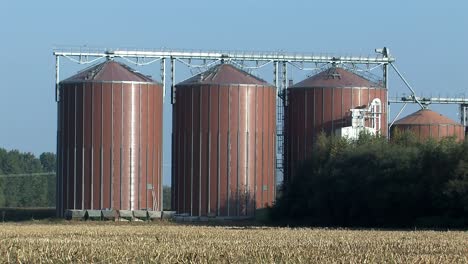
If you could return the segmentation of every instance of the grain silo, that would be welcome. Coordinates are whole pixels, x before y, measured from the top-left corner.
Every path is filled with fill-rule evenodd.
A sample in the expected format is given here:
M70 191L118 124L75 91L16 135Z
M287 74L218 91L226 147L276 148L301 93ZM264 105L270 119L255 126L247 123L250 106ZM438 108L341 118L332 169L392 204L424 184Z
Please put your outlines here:
M134 71L125 65L111 60L91 67L65 80L60 83L58 150L59 163L58 172L57 214L63 216L64 211L69 209L82 210L94 209L141 210L139 209L156 210L161 209L162 113L162 87L150 78Z
M195 216L241 217L254 215L256 209L271 205L275 197L275 146L276 134L275 109L276 88L262 80L229 64L220 64L177 85L173 116L173 142L172 147L173 175L172 181L173 207L177 212Z
M410 131L415 136L417 140L422 142L432 138L437 141L445 137L455 137L459 142L465 139L465 127L461 124L434 111L427 109L422 109L405 117L395 122L391 128L392 136L398 132Z
M287 103L285 119L285 181L293 177L298 167L303 162L311 157L314 143L318 135L323 132L328 135L335 134L345 136L356 137L360 131L365 131L386 136L387 132L387 89L376 83L370 81L361 76L342 68L333 66L287 89Z

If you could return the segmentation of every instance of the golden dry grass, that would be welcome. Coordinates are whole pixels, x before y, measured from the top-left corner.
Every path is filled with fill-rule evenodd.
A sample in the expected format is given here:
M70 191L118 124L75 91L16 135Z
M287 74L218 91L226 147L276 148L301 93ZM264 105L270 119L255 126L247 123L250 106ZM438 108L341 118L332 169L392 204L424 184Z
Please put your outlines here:
M7 262L32 263L36 262L53 263L89 263L94 262L147 263L151 262L162 263L380 263L468 263L468 232L452 231L445 232L427 231L391 231L312 229L266 228L207 227L146 223L63 223L50 224L24 223L22 224L0 224L0 263Z

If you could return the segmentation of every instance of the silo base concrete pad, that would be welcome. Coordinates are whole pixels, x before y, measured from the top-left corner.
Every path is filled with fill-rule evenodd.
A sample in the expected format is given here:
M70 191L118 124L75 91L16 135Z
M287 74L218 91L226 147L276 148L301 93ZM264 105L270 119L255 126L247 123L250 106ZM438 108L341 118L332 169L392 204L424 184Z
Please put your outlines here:
M215 218L216 217L216 213L211 213L213 212L207 214L208 219L209 218Z
M153 221L157 220L161 220L162 216L162 212L160 211L148 211L148 216L149 220Z
M85 220L86 212L85 210L66 210L65 213L65 218L68 220Z
M133 215L135 219L141 220L144 221L148 220L148 211L144 210L135 210L134 212L133 210Z
M232 216L228 217L224 216L225 217L218 216L218 217L196 216L190 216L187 214L175 214L172 219L176 222L207 222L220 223L233 222L237 222L253 220L255 218L251 216Z
M101 215L101 210L88 210L86 211L87 215L87 219L90 220L101 220L102 214Z
M253 216L227 216L223 217L219 216L221 217L216 217L215 220L218 221L226 222L231 221L243 221L255 219L254 218Z
M175 211L163 211L162 214L162 219L169 219L173 218L176 213Z
M118 213L119 219L120 219L131 220L129 221L133 220L133 212L129 210L119 210Z
M116 210L101 210L103 219L104 220L116 221L117 217L118 219L118 214Z

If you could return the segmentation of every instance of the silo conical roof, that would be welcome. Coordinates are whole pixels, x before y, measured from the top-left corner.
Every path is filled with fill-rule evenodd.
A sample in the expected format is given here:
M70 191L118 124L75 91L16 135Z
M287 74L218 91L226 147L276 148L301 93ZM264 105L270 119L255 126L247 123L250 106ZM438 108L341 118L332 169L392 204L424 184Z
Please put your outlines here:
M358 87L380 87L382 86L369 80L359 75L345 69L338 67L331 67L298 83L290 87L293 88L323 88Z
M436 124L449 125L461 125L461 124L451 119L429 109L422 109L405 117L399 120L394 123L396 125L432 125Z
M226 85L233 84L241 84L254 85L273 86L262 79L255 76L234 66L230 64L226 64L222 63L215 66L202 73L201 73L190 78L177 84L177 86L182 86L198 84L215 84L217 85L222 84Z
M149 82L153 83L156 82L149 77L137 72L128 66L122 63L117 62L112 60L108 60L104 62L90 67L78 73L63 81L64 82L98 82L113 81L120 82L118 81L133 82Z

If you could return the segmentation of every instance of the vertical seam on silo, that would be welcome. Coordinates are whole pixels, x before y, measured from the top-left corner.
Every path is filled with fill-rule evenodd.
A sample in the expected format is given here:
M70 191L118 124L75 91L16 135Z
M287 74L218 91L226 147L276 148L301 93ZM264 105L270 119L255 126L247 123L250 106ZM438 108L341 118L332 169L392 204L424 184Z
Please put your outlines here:
M254 132L254 192L253 196L254 194L253 200L254 198L254 213L255 211L256 207L257 183L257 138L258 134L257 129L258 107L258 89L255 89L255 105Z
M76 194L77 190L76 186L77 178L76 180L77 174L76 176L77 172L76 157L77 153L76 148L77 150L77 97L78 91L77 93L78 88L76 84L75 87L75 96L74 101L75 99L74 108L74 154L74 183L73 188L74 186L73 197L73 209L76 209Z
M139 103L138 120L138 131L139 135L138 142L138 176L137 178L138 182L137 191L137 195L138 203L137 210L141 209L141 182L141 132L142 128L141 121L141 109L142 111L141 102L141 97L142 87L141 82L138 87Z
M173 128L172 132L174 136L174 139L177 143L177 151L174 156L172 160L172 164L174 172L173 176L172 188L174 191L172 194L172 200L174 203L171 208L175 210L179 213L181 210L180 202L181 200L181 194L180 190L181 186L180 180L180 165L185 166L185 165L180 158L181 152L180 147L181 149L181 129L178 124L180 122L179 111L180 111L179 107L174 104L172 107L173 109ZM175 166L178 164L179 166Z
M265 105L265 92L263 88L262 91L262 117L261 115L262 121L261 120L262 126L262 148L261 146L262 152L262 156L261 183L261 195L260 199L261 203L260 204L260 208L262 208L264 203L264 189L264 183L265 165L264 167L265 161L265 146L264 142L265 134L264 119L265 113L265 109L268 110L267 106L266 108Z
M63 116L62 117L62 126L63 130L62 135L63 139L62 141L63 145L62 147L63 161L65 166L62 165L61 172L62 170L61 183L62 185L61 190L62 190L60 195L61 201L61 211L60 211L62 218L64 215L65 207L68 207L68 203L66 206L65 203L67 201L64 194L68 194L68 186L64 182L68 183L70 178L69 173L69 159L70 149L69 145L68 134L70 133L69 128L68 116L69 110L69 104L68 99L70 96L68 91L67 93L67 101L62 101ZM62 88L64 95L65 93L65 88ZM68 133L65 136L65 130ZM68 121L65 121L65 117L66 119ZM69 90L69 88L66 89Z
M272 172L272 178L271 176L272 184L271 182L272 188L271 192L272 194L271 201L275 201L276 191L276 180L278 172L277 160L278 150L277 139L278 141L277 126L277 115L276 111L277 107L277 102L276 91L267 86L263 86L271 92L269 93L274 93L273 95L269 95L272 97L272 107L273 112L270 116L271 124L272 131L270 132L272 137L271 142L272 140L272 160L271 164ZM286 113L286 108L287 102L283 107L283 116L282 129L281 127L282 133L282 141L284 144L285 132L285 124L284 120ZM284 160L285 150L283 146L281 158ZM286 101L288 98L287 93L287 86L284 91ZM284 167L284 162L283 165Z
M145 176L146 180L145 193L145 206L147 211L149 209L148 194L148 162L149 162L148 158L150 150L149 141L150 143L149 137L151 136L149 132L150 130L150 124L147 123L150 119L150 109L149 111L150 105L150 92L153 88L153 86L148 84L146 87L146 121L145 119L146 125L146 140L145 144L146 148L146 165ZM151 187L154 188L153 183L153 181L151 181ZM153 206L151 206L151 211L153 208ZM153 108L154 110L154 106L153 104Z
M64 136L64 132L65 128L63 122L63 116L65 112L63 99L59 102L60 116L60 127L61 131L60 136L60 165L59 169L60 175L58 175L60 181L58 186L59 190L59 194L60 195L56 196L56 200L58 203L59 207L58 215L63 218L63 199L63 179L65 175L64 170L63 172L64 162L64 144L65 146L64 141L65 140ZM62 93L63 92L64 88L60 88ZM59 200L57 201L57 197Z
M202 98L203 86L199 86L199 114L197 117L199 121L199 129L198 133L199 141L199 153L198 157L199 161L199 176L198 174L199 182L199 191L198 195L199 199L198 212L198 216L201 216L202 198L202 169L202 121L203 117L202 110Z
M277 115L276 110L278 101L276 95L276 91L267 86L267 89L274 93L272 97L272 108L273 112L270 117L272 124L272 132L271 130L272 138L272 149L273 147L272 156L272 194L271 201L274 201L276 196L276 182L278 171L277 161L278 149L277 119ZM284 143L285 134L286 129L284 120L286 113L287 106L286 108L287 102L283 107L283 116L282 129L281 127L282 133L282 142ZM281 157L284 161L285 153L285 149L286 148L282 147L282 153ZM287 92L287 86L284 91L286 97L284 98L288 99ZM283 166L284 168L284 162L282 162Z
M216 215L219 216L220 214L220 187L221 189L220 182L220 175L221 171L220 164L220 154L221 150L220 141L220 113L221 105L220 100L221 88L219 84L217 88L218 92L218 97L217 116L218 120L217 125L218 123L217 134L217 210Z
M313 121L312 138L312 142L314 142L314 138L316 137L316 90L318 89L313 89L313 95L314 93L313 100ZM291 159L292 161L292 156L293 152L291 148Z
M67 172L66 191L65 193L66 197L66 205L67 209L71 209L69 208L70 200L70 182L71 178L70 171L70 153L73 151L70 142L68 135L67 136ZM69 104L67 106L67 133L71 133L70 125L70 121L72 120L68 120L69 114L70 116L71 100L70 91L67 92ZM67 89L70 90L70 89L71 88Z
M361 106L362 105L361 98L362 95L361 94L362 91L361 88L358 88L358 95L359 93L358 97L359 103L358 105Z
M123 155L122 150L123 152L123 132L124 108L124 100L123 83L121 83L121 118L120 123L121 127L120 136L120 172L119 191L119 208L121 209L123 208L122 203L122 174L123 164L122 159Z
M304 94L304 130L304 159L307 159L307 130L307 116L308 118L307 111L308 111L307 104L307 91L305 91Z
M133 212L135 199L134 199L135 171L135 165L133 161L133 157L135 154L135 128L137 127L135 117L135 111L136 113L135 104L135 85L133 82L130 87L130 97L131 107L129 112L130 116L130 129L129 138L130 142L129 147L130 147L129 160L129 208Z
M58 103L60 116L59 120L60 130L60 149L59 147L60 155L60 161L56 178L58 180L57 183L57 188L58 194L55 199L58 206L58 212L57 212L59 217L62 217L63 207L63 175L64 177L63 168L63 162L64 164L63 157L64 155L63 150L64 140L63 136L64 138L63 116L63 101L59 101ZM59 87L60 93L64 90L63 89Z
M249 173L248 169L249 163L249 145L250 141L249 132L249 125L250 125L249 121L250 111L249 113L250 107L249 109L250 104L249 97L250 91L252 87L248 86L247 85L246 92L246 102L245 100L246 106L246 130L245 151L245 174L244 181L245 185L244 189L245 203L245 215L247 215L249 210L249 199L248 199L250 195L249 192ZM257 90L257 86L253 86L256 88Z
M56 198L55 203L56 201L56 215L60 217L59 211L60 213L60 190L59 188L61 171L60 173L61 157L60 140L61 142L60 130L61 126L60 125L60 100L59 100L55 103L57 103L57 121L56 126L57 124L56 145L56 168L55 166L56 177L55 188ZM59 89L59 93L61 92ZM49 181L49 179L46 180Z
M181 120L184 122L183 127L183 134L182 136L183 144L181 148L183 162L181 163L184 164L183 169L182 175L180 178L182 179L183 183L181 188L183 197L182 204L183 212L185 213L188 211L186 207L186 200L187 190L186 186L187 176L187 157L188 149L187 138L188 138L187 134L188 128L187 123L188 123L186 119L187 118L186 111L185 111L187 107L187 93L185 90L183 100L183 105L181 106L179 115L181 116ZM189 89L191 88L187 88L184 90Z
M171 185L171 200L172 204L171 205L171 209L179 213L181 211L180 206L180 185L181 187L180 181L180 165L184 166L180 159L180 152L181 154L180 147L181 143L180 130L181 129L178 124L180 121L178 105L176 107L175 103L172 107L173 123L172 130L173 140L176 144L176 151L172 153L171 168L172 166L171 180L172 178ZM179 166L175 166L178 164Z
M175 166L182 164L185 168L185 159L181 159L180 155L182 154L181 148L182 142L180 130L181 128L177 125L176 121L176 125L178 131L177 134L177 151L174 162L174 169L176 173L175 172L174 179L174 183L173 183L175 186L173 195L175 204L173 205L176 207L176 211L179 212L181 211L181 190L182 186L181 181L181 173L180 166ZM176 114L175 118L180 119L178 112L180 111L179 107L176 107ZM178 163L176 165L176 159ZM177 120L179 122L181 121ZM176 201L177 198L177 203Z
M154 197L156 192L155 189L154 184L155 186L154 177L154 172L156 165L156 157L157 153L154 140L154 136L153 139L153 144L151 147L152 154L151 157L152 157L151 164L152 162L153 166L151 166L151 182L152 186L151 191L151 209L157 208L158 204L158 202ZM155 130L153 130L153 137L155 133L156 134ZM156 118L156 113L154 118L155 120ZM153 129L155 126L157 125L153 125ZM153 122L155 121L154 119ZM156 201L156 205L155 203Z
M146 123L146 136L145 149L145 177L144 194L145 206L146 210L149 210L148 205L148 152L149 146L148 146L150 134L149 133L149 123L150 117L149 108L150 88L153 87L149 84L147 84L146 87L146 120L143 121Z
M239 216L240 212L239 213L240 207L240 201L239 180L239 174L240 166L239 162L240 154L239 155L240 149L240 125L241 105L241 99L240 101L241 93L241 89L239 84L237 87L238 98L237 107L237 143L236 156L237 154L236 161L236 195L235 199L236 203L236 215Z
M271 168L270 166L271 156L271 144L270 139L271 135L270 133L271 121L269 117L271 104L272 104L268 89L263 88L265 96L267 99L267 113L264 114L267 123L265 136L266 136L267 147L266 156L266 175L263 180L263 185L266 186L266 201L263 202L262 207L269 201L269 194L270 190L269 179L271 176L270 172Z
M159 196L160 200L159 210L163 212L163 174L163 151L162 153L163 145L163 131L161 127L163 123L164 118L163 111L163 92L160 86L158 86L158 90L157 91L160 96L161 100L157 102L161 102L160 104L158 103L161 107L161 110L159 111L160 115L160 134L158 142L159 142L159 148L158 146L159 152L158 150L159 156L159 177L158 177L160 197Z
M151 195L151 209L153 210L158 208L158 201L154 196L155 192L156 194L155 188L155 184L156 186L161 183L158 180L155 181L156 158L158 151L156 148L156 132L157 116L157 112L155 109L155 105L160 103L155 101L157 99L155 95L157 91L152 86L151 91L151 95L153 99L153 134L151 135L153 138L153 145L151 146L152 156L152 165L151 180L152 184Z
M129 210L133 211L133 204L134 200L133 199L133 178L134 174L132 160L132 155L134 155L134 150L130 143L129 154L129 161L130 165L129 172L129 190L130 188L129 197Z
M60 100L59 100L55 103L57 103L57 121L56 126L57 124L56 145L56 155L57 157L55 170L56 174L55 189L56 197L55 203L56 201L56 215L60 217L59 211L60 213L60 198L56 198L60 196L60 188L59 190L60 179L61 171L60 173L61 159L61 143L60 145L61 139L60 132L61 128L60 121ZM51 179L47 179L48 183ZM60 94L60 88L58 88Z
M230 135L231 137L230 129L231 109L231 95L230 90L231 92L231 87L229 84L227 93L228 95L228 127L227 134L228 132L227 139L227 187L226 185L227 191L227 216L231 215L230 214L230 188L230 171L231 173L230 166L230 158L231 160L230 153L230 142L231 144Z
M84 174L85 174L84 170L85 158L84 160L85 154L85 101L86 97L85 94L86 88L86 86L83 82L82 93L82 107L81 111L82 125L81 130L82 128L82 143L81 141L82 147L81 145L82 149L81 155L82 154L81 164L82 168L81 173L81 182L82 186L81 193L81 209L85 209L84 203L85 197L85 189Z
M113 89L114 91L113 84L112 82L111 84L110 94L111 100L111 123L110 128L111 126L110 149L110 169L109 182L110 180L109 186L108 186L110 190L109 195L109 204L110 208L114 209L114 203L113 198L114 192L113 188L114 180L114 152L113 154L114 146L114 101L113 94L114 96Z
M176 188L177 185L178 187L178 181L176 184L176 174L175 159L177 159L178 151L179 141L177 141L178 135L175 131L177 131L176 123L177 121L177 116L176 111L173 106L172 114L173 116L172 120L171 141L171 204L172 210L179 211L176 201L175 201L178 194ZM149 136L149 131L148 134Z
M91 150L90 148L91 156L91 184L90 192L91 196L91 209L94 209L94 135L93 137L94 131L94 116L95 118L94 111L95 111L94 106L94 83L91 83L91 134Z
M183 212L185 213L188 211L186 207L186 198L187 192L186 183L187 177L186 175L187 171L186 166L187 168L187 150L188 146L187 141L188 136L187 135L187 128L185 124L183 132L183 142L184 140L183 149L183 155L182 155L184 167L183 165L183 172L182 177L183 183L182 187L183 191L183 198L182 202ZM184 122L186 122L185 120L185 116L184 118ZM184 109L185 107L187 105L184 105ZM187 99L185 98L184 98L185 100Z
M58 217L62 217L62 204L61 206L62 200L62 191L61 184L62 180L61 178L63 174L62 172L63 162L63 150L62 152L63 145L62 140L63 136L62 119L61 121L62 111L62 107L63 103L59 100L57 103L57 128L58 132L57 139L57 155L56 180L56 200L55 198L56 206L56 214ZM59 85L59 94L61 94L62 90Z
M104 194L103 187L103 139L103 88L104 84L102 82L100 91L101 95L100 110L101 115L100 134L100 176L99 180L100 184L100 191L99 195L100 205L100 209L103 209L103 192Z
M276 152L275 145L276 134L272 133L274 132L273 128L276 127L276 122L274 122L272 112L269 111L269 119L268 119L270 124L269 135L270 139L269 140L270 151L269 152L270 157L269 168L270 172L267 179L268 183L268 190L267 195L268 193L267 201L268 205L272 200L273 182L273 180L275 173L276 156L275 155ZM269 108L272 109L275 104L276 98L271 96L271 92L269 88L268 87L264 87L264 89L268 91L269 95L268 96L270 99L270 104Z
M207 89L208 97L208 118L207 116L208 122L208 128L207 126L208 137L207 168L207 214L211 214L211 200L210 202L211 196L211 126L210 128L211 122L211 95L212 87L208 85Z
M191 176L190 183L190 216L193 216L193 180L194 166L193 161L194 163L194 156L193 152L194 148L193 146L194 144L193 139L194 141L194 124L193 117L194 99L193 101L194 93L194 88L191 88L191 93L190 97L191 103L191 132L190 136L191 138L191 142L190 147L191 145L190 157L191 161L190 176Z
M270 133L270 129L271 123L270 125L271 120L268 117L270 109L271 103L271 99L269 95L269 91L268 90L264 88L264 96L266 92L267 104L267 111L268 112L263 115L266 116L266 120L267 124L265 130L266 128L266 133L265 133L267 145L266 160L266 178L264 175L263 181L263 185L266 186L266 199L267 200L262 203L262 208L269 200L269 191L270 193L269 186L269 178L271 177L270 170L270 153L271 155L270 147L271 149L270 141L270 137L271 137Z

